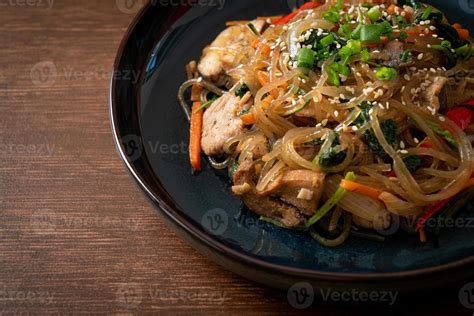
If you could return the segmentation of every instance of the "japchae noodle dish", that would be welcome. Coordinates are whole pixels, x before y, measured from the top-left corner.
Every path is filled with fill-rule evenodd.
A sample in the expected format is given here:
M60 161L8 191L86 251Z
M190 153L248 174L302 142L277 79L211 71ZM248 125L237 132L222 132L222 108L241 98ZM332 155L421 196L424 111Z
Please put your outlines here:
M261 17L248 21L229 21L225 30L205 49L199 62L191 61L186 68L188 79L180 88L179 99L190 122L190 158L194 170L201 171L201 152L206 155L212 167L229 170L233 193L241 198L245 205L264 220L284 228L308 231L314 239L326 246L339 246L351 235L381 240L387 236L386 232L401 229L413 234L423 242L431 237L430 219L455 217L456 204L470 204L474 182L474 164L472 146L474 139L474 49L468 30L458 23L453 24L436 8L416 1L344 1L308 2L288 15Z

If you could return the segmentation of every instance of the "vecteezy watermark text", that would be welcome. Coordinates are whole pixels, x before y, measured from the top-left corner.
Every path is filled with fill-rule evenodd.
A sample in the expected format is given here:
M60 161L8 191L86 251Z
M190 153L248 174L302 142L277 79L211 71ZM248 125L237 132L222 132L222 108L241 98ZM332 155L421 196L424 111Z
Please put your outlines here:
M49 87L54 85L58 80L67 81L79 81L102 80L108 80L112 77L116 80L121 80L128 81L133 84L137 83L140 78L141 72L132 70L110 71L101 67L83 70L74 68L69 66L61 68L51 61L43 61L35 64L30 71L30 77L34 85L42 87Z
M343 290L323 289L319 289L320 298L325 302L331 302L358 303L371 302L384 303L393 306L397 299L399 293L396 291L367 291L354 289ZM313 305L315 298L315 291L312 285L307 282L301 282L293 285L287 292L287 298L290 305L297 309L306 309Z
M0 7L43 7L47 9L52 9L55 0L0 0Z
M7 144L0 144L0 154L10 154L27 155L25 154L31 155L52 156L56 150L54 145L48 144L18 144L11 143Z
M116 301L122 306L128 309L137 309L145 299L149 299L152 303L156 303L160 302L172 305L188 303L197 303L206 304L210 303L218 305L224 304L228 300L227 293L220 291L194 290L175 290L161 289L150 287L147 289L143 289L138 283L129 283L120 285L116 292Z
M54 299L54 293L46 291L21 290L13 289L8 289L5 285L2 289L0 286L0 303L10 302L14 302L20 305L23 303L40 303L45 305L49 305L53 303Z
M167 7L174 6L172 7L185 6L193 6L210 7L214 7L220 10L224 7L226 0L151 0L150 5L154 6ZM118 9L122 12L126 14L133 14L137 13L140 9L146 2L146 0L116 0L116 5Z

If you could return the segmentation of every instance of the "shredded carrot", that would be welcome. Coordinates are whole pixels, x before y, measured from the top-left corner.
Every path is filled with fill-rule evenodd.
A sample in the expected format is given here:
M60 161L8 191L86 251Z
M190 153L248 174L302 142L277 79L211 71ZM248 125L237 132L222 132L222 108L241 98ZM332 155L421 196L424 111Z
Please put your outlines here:
M263 43L257 38L252 41L251 46L255 49L257 49L259 47L263 48L261 50L262 55L266 56L264 57L269 57L271 52L271 47Z
M235 21L228 21L226 22L226 26L233 26L237 25L246 24L252 22L249 20L237 20Z
M461 24L457 23L455 23L451 26L453 26L453 28L458 29L462 29L463 28Z
M469 30L465 29L456 29L458 33L460 38L465 41L469 39L469 34L470 36Z
M407 28L406 32L408 36L405 40L405 42L410 43L414 43L416 38L417 38L421 35L419 34L424 34L425 37L429 37L433 35L434 34L432 31L425 27L417 27L419 26L408 29Z
M383 192L383 191L361 184L352 181L346 180L342 180L340 187L341 187L349 191L359 193L364 195L375 199L379 199L379 197Z
M394 14L397 7L395 4L391 4L387 9L387 13L391 15Z
M244 124L245 125L251 125L255 124L255 120L254 113L251 111L247 113L240 116L240 118Z
M264 110L265 109L267 109L270 105L271 103L274 99L272 95L270 95L268 96L262 100Z
M419 231L420 240L422 243L426 243L427 242L427 238L425 230L422 227Z
M264 57L269 57L271 52L271 50L270 46L269 46L265 44L261 44L262 46L262 55L266 56Z
M201 102L194 102L192 108L190 134L190 143L189 147L190 155L190 161L192 166L194 170L199 171L201 170L201 138L202 134L203 114L204 113L203 109L199 110L202 105Z
M268 72L262 71L257 71L257 78L260 84L263 86L267 85L269 82L269 76Z
M257 48L260 44L260 40L257 38L255 38L252 42L251 46L255 49L257 49Z

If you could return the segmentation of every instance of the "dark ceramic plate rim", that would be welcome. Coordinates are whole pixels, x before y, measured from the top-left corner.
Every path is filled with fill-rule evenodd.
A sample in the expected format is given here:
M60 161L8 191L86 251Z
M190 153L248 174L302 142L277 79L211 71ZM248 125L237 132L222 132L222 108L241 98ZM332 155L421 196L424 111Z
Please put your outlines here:
M209 236L203 231L183 217L170 205L165 200L163 196L154 192L139 173L133 161L130 161L121 142L122 137L120 129L117 124L117 102L115 94L116 92L116 78L112 75L110 79L109 92L109 112L113 137L118 152L121 159L129 172L140 188L150 200L157 211L161 211L179 227L209 248L222 254L229 259L252 266L265 269L269 272L285 273L285 275L306 278L328 280L347 280L359 282L370 281L385 281L406 279L416 277L428 277L438 273L445 273L459 269L463 267L471 266L474 262L474 255L469 257L444 264L427 268L410 270L399 272L375 273L348 273L326 272L300 268L295 268L272 263L245 255L223 244ZM114 64L112 74L116 73L120 73L120 65L125 49L131 37L136 32L135 28L145 13L152 5L149 0L137 14L128 28L120 44Z

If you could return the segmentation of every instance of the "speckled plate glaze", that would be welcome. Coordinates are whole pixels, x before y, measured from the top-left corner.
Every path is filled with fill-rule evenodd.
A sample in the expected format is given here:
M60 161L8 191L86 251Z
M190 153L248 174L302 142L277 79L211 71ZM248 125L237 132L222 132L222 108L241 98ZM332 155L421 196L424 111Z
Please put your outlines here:
M400 234L390 236L385 244L352 238L340 248L324 248L310 238L307 234L289 231L259 221L257 217L245 208L239 199L230 193L230 184L226 171L214 171L204 160L204 170L198 174L192 174L188 160L188 123L178 104L177 95L179 85L186 80L184 68L188 60L199 59L202 49L224 29L226 20L251 19L256 16L274 15L289 12L291 7L301 4L298 0L230 1L209 0L200 6L164 6L148 4L138 15L123 40L114 67L116 75L112 78L110 90L110 109L114 136L120 155L134 179L169 226L199 251L225 267L247 278L279 288L285 288L303 279L321 288L351 288L370 289L394 288L404 291L425 289L465 280L473 273L474 251L474 229L469 227L444 230L434 243L420 244L417 237ZM468 1L428 1L444 11L452 21L459 21L473 30L474 7L470 9ZM139 80L135 80L125 74L139 74Z

